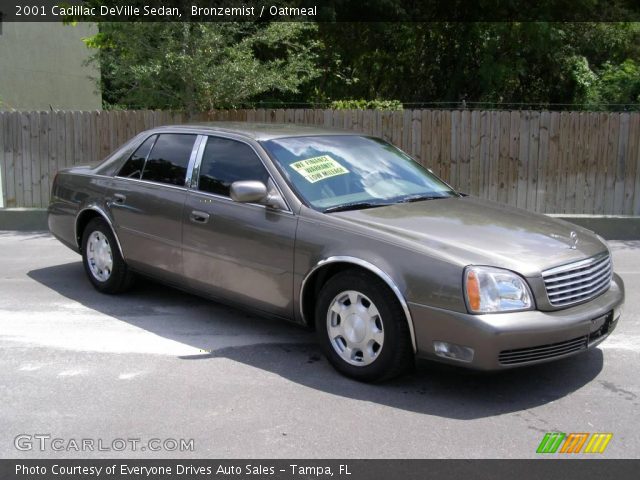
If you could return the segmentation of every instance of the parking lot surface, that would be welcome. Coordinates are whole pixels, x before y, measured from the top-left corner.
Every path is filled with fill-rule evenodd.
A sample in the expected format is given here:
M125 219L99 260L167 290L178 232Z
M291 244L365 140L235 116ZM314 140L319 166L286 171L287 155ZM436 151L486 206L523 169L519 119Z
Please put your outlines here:
M0 232L0 456L4 458L113 458L121 457L276 458L532 458L545 432L610 432L614 435L602 458L640 458L640 294L640 242L611 242L615 268L626 282L627 300L622 319L615 333L595 350L558 362L495 374L478 374L422 362L413 373L381 385L361 384L340 376L329 366L314 343L313 334L296 326L245 313L142 279L131 293L111 297L96 292L86 280L80 257L47 234ZM45 451L34 435L61 439L55 451L45 437ZM192 440L190 451L170 450L181 440ZM94 449L75 447L82 439L94 441ZM149 449L149 439L159 439L164 449ZM20 450L15 448L15 438L21 434L27 439ZM120 451L116 438L137 446Z

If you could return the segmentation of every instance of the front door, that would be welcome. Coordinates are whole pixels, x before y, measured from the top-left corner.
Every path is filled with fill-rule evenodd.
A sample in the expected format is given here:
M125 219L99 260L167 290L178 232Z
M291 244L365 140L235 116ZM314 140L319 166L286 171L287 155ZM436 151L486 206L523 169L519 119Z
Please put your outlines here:
M185 276L189 278L193 287L219 297L256 308L269 313L290 318L293 314L293 261L295 233L297 217L288 211L277 210L260 205L234 202L229 196L229 186L236 180L259 180L274 188L269 175L261 160L250 145L241 141L225 138L210 136L207 140L197 174L197 182L188 193L183 214L183 255Z

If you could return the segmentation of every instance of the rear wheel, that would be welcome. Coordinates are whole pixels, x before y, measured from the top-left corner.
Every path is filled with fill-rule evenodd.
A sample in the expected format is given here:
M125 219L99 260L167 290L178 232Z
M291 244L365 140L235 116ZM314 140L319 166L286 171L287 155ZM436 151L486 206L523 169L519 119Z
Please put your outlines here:
M120 253L113 233L107 223L100 218L95 218L88 223L83 233L82 240L82 247L83 263L87 276L95 288L101 292L111 294L119 293L126 290L132 285L133 275L129 270Z
M406 316L393 292L379 278L357 270L352 270L335 275L323 286L318 299L315 313L317 334L324 352L332 365L343 374L358 380L371 382L385 380L403 373L414 362Z

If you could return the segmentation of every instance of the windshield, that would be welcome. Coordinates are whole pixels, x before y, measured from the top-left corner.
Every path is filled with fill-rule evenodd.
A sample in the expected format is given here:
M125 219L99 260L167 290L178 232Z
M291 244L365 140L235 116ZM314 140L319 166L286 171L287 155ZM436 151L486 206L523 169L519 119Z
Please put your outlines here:
M380 139L360 136L340 135L293 137L270 140L262 143L300 196L313 208L328 212L333 211L381 206L399 202L427 200L457 196L455 192L429 171L392 145Z

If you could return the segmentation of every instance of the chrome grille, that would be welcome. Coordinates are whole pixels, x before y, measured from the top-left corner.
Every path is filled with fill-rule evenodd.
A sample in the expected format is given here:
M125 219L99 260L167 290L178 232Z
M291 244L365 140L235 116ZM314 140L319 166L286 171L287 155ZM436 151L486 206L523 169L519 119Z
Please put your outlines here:
M548 270L542 273L549 301L552 306L565 306L589 300L606 291L609 287L612 276L612 266L610 256L606 253L589 259L565 265Z
M583 336L566 341L532 347L501 351L499 355L499 363L506 365L511 365L546 360L578 352L587 348L588 336Z

